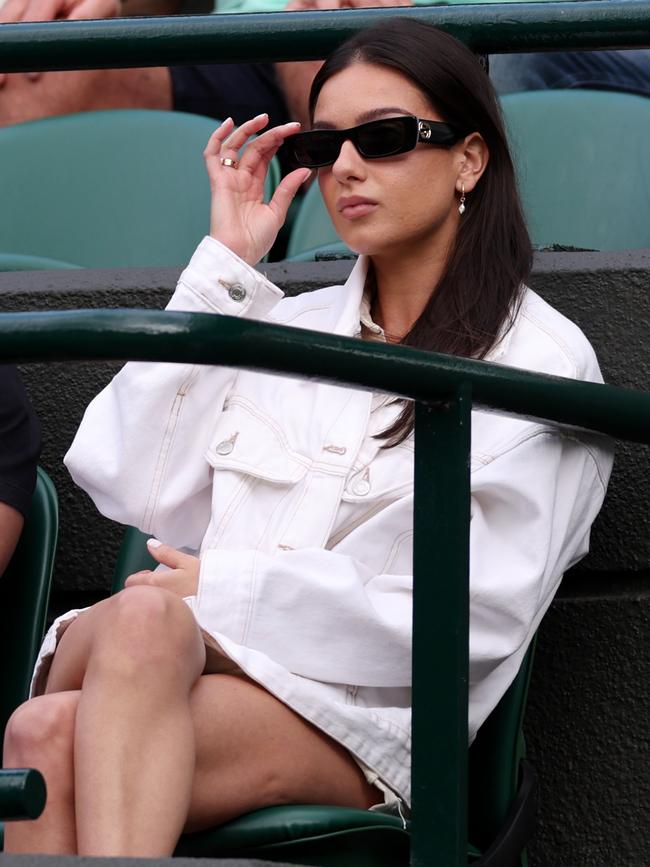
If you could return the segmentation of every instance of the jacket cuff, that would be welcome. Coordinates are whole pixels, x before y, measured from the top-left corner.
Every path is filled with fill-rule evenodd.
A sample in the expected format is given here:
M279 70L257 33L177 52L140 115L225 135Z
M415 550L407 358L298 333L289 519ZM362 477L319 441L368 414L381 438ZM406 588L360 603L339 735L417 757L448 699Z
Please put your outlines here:
M166 309L190 312L217 312L224 315L239 316L262 320L283 297L282 291L228 248L210 236L206 236L201 242L181 275L177 289Z
M203 628L211 632L217 631L239 644L245 643L252 611L255 561L256 552L249 550L235 550L213 549L204 552L201 556L199 579L196 597L193 608L196 619Z

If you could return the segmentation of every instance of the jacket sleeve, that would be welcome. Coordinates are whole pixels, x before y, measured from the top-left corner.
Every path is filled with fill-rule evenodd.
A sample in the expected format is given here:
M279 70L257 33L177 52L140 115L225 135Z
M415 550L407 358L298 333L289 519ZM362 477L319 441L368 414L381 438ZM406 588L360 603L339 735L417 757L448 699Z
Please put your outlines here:
M211 469L204 457L212 426L236 377L236 371L209 366L174 363L151 363L129 362L88 407L65 461L74 481L91 496L102 515L156 535L170 545L198 548L210 518ZM283 296L280 290L213 238L204 238L182 275L167 310L237 315L261 320Z
M613 461L611 444L603 437L534 425L522 426L522 434L498 456L473 474L471 532L469 717L471 737L487 717L516 675L528 647L557 590L563 573L584 556L589 548L590 528L602 505Z
M254 551L214 549L203 553L195 614L203 627L264 653L298 675L319 680L367 686L405 686L411 683L412 576L407 574L375 574L355 557L329 550L299 549L269 554ZM513 678L527 646L556 589L563 571L587 551L590 526L601 505L612 457L595 441L591 444L538 426L526 425L527 434L504 453L474 474L472 485L472 518L470 527L471 591L470 685L479 692L490 675L505 666L513 671L498 671L502 693ZM444 576L436 573L436 556L432 550L431 572L420 580L444 581ZM372 518L364 525L369 545L377 531ZM494 707L494 682L487 698Z

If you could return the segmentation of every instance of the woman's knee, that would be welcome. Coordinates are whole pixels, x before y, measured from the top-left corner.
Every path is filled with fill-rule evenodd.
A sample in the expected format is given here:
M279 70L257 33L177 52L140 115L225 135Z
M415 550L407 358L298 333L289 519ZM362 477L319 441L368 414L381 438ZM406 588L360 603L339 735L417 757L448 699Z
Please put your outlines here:
M185 672L188 667L196 667L198 676L204 664L204 649L198 626L189 609L182 599L169 591L158 587L137 585L125 589L110 599L94 644L91 660L94 664L117 669L126 674L131 673L142 676L153 671L159 675L164 671L171 675L178 668Z
M32 764L42 767L53 759L65 762L71 754L74 736L74 729L79 693L72 691L39 696L26 702L16 709L10 718L6 727L4 745L4 766L22 766Z

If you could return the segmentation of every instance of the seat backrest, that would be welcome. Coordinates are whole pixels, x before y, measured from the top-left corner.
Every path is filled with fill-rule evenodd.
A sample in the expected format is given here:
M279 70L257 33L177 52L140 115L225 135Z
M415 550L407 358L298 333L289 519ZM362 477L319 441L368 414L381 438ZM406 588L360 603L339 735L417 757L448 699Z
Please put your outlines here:
M575 89L538 91L505 95L501 101L516 166L523 201L533 242L542 246L556 244L602 250L641 248L650 247L650 171L647 158L647 143L650 137L650 99L625 93Z
M58 501L53 483L44 471L39 467L30 511L17 547L6 571L0 579L0 656L3 662L0 672L0 733L4 732L5 725L13 710L28 697L29 686L34 665L44 632L58 532Z
M133 527L126 527L124 535L114 570L112 584L111 593L115 593L123 589L125 580L129 575L142 570L155 568L158 564L150 554L146 546L147 535Z
M6 271L11 272L20 271L43 270L78 269L82 266L44 257L6 253L0 250L0 271Z
M307 191L297 210L288 241L286 255L288 259L293 259L306 252L332 244L340 240L327 212L317 183L313 183Z
M496 707L479 730L469 752L468 809L468 822L471 841L481 849L487 848L503 827L519 783L520 762L526 752L522 729L535 649L535 639L528 649L517 676Z
M354 259L356 255L340 240L335 242L322 245L315 248L296 253L284 261L301 262L306 262L329 261L337 259Z
M203 157L205 145L219 122L189 113L146 110L114 110L59 116L6 127L0 130L0 187L3 196L0 211L0 250L21 255L47 257L87 267L179 266L187 262L201 237L209 231L210 193ZM278 169L274 162L267 181L267 195L278 181Z

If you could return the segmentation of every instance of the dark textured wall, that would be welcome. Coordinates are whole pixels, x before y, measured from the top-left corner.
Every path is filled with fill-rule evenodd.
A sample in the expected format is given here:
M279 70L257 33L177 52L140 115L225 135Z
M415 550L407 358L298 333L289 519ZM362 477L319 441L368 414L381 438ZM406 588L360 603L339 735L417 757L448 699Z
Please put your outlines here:
M530 755L541 776L540 828L531 848L531 867L621 867L650 864L650 801L648 620L650 616L649 448L621 443L606 505L594 528L591 554L568 576L541 629L526 728ZM110 379L116 364L86 363L24 366L24 377L43 423L45 446L42 462L55 480L61 501L61 538L55 581L54 607L55 612L106 593L119 540L119 529L97 515L91 501L71 485L60 462L90 398ZM581 326L596 347L606 379L612 383L648 389L650 381L650 354L645 345L650 323L650 250L625 253L539 253L531 285ZM178 270L144 270L48 272L0 274L0 311L98 307L162 307L172 291ZM315 266L305 264L267 265L267 275L291 294L345 279L350 262L323 262Z

